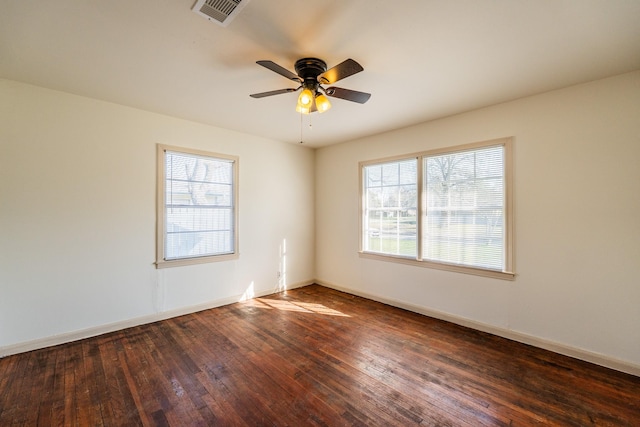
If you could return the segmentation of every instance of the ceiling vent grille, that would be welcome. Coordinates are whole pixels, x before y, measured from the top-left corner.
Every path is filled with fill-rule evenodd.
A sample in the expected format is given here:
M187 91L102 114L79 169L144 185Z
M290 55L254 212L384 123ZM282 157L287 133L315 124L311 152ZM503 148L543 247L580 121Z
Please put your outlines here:
M197 0L192 9L195 13L207 19L218 23L223 26L227 26L250 0Z

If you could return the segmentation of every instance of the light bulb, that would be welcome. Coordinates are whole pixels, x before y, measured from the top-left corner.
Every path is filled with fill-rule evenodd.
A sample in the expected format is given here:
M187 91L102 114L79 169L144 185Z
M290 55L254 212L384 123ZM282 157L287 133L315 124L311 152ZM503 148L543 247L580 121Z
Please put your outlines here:
M313 94L311 90L307 88L305 88L300 95L298 100L298 104L303 108L310 108L313 101Z

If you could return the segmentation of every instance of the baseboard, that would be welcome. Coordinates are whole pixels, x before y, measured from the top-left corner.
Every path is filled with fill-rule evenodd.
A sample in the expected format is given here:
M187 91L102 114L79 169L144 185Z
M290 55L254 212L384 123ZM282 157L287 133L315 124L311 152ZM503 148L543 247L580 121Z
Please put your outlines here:
M156 322L238 302L243 298L243 294L210 301L195 305L172 310L165 311L112 323L38 339L15 344L7 346L0 347L0 358L8 356L80 340L145 324ZM276 293L285 289L277 287L270 290L257 291L252 297L260 297ZM309 285L316 282L312 280L287 285L286 289L293 289Z
M640 376L640 366L632 363L597 353L544 339L534 336L472 320L408 303L353 289L322 280L315 280L317 284L340 291L365 298L424 315L502 337L574 358L637 376Z

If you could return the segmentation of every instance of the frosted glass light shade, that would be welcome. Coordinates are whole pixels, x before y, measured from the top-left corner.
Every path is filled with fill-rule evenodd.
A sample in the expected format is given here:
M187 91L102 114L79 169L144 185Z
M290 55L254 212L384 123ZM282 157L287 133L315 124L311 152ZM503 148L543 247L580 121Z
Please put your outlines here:
M324 94L320 94L315 98L316 106L317 110L321 113L325 112L331 108L331 104L328 99Z

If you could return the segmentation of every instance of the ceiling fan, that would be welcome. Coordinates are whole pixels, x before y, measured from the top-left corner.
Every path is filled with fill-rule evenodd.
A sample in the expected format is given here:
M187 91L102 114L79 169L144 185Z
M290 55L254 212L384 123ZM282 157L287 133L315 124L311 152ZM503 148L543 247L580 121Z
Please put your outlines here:
M327 96L364 104L370 98L371 94L332 86L325 89L322 85L331 84L357 73L363 71L363 67L353 59L348 59L328 70L324 60L316 58L302 58L295 62L296 74L269 60L256 61L258 64L300 84L297 88L288 88L252 94L250 96L254 98L260 98L302 90L297 103L296 111L307 114L317 111L321 113L328 110L331 106Z

